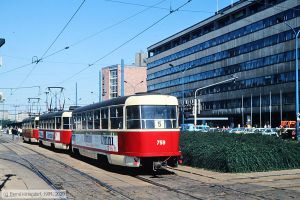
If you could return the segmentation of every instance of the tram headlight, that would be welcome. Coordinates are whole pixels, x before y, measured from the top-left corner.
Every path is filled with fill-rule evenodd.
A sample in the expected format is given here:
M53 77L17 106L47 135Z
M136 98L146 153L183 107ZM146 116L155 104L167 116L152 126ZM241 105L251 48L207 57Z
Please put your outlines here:
M55 141L60 141L60 132L55 132Z

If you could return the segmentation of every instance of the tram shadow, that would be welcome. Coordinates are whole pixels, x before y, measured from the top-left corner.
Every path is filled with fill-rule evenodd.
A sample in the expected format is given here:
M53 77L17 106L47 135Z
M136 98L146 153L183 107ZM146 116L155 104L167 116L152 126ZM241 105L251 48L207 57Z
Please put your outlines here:
M56 148L53 146L49 146L38 144L36 144L40 146L38 147L41 147L50 151L52 151L56 153L65 154L70 154L71 153L70 150L66 149L60 149Z
M169 175L174 174L174 172L167 170L169 169L163 168L154 171L152 167L152 166L133 168L135 167L126 167L122 166L112 165L107 162L107 160L102 161L104 160L98 159L98 160L83 156L82 155L70 154L71 156L72 157L89 164L99 168L103 170L120 174L125 175L135 176L144 175L149 175L154 177L154 178L158 176L159 175Z

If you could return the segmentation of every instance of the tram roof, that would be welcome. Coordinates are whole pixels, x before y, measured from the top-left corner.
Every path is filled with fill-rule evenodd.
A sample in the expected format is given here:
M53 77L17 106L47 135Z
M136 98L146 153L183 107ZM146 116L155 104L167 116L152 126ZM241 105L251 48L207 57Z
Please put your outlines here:
M73 113L89 110L92 110L97 108L109 106L114 105L120 105L125 104L126 100L131 96L122 96L124 97L119 97L108 100L101 102L96 103L81 107L78 108L73 111Z
M22 120L22 123L29 122L31 122L35 120L39 120L39 117L37 116L31 116L33 117L29 117Z
M73 113L76 113L89 110L97 109L102 107L113 106L121 105L125 104L126 100L131 97L144 96L153 96L157 95L162 96L170 96L168 95L163 95L155 93L140 93L135 95L119 97L108 100L101 102L96 103L81 107L78 108L73 111Z
M57 112L52 112L46 113L42 115L41 115L39 119L41 120L49 118L52 118L56 116L61 116L64 114L62 113L69 112L73 112L71 111L55 111Z

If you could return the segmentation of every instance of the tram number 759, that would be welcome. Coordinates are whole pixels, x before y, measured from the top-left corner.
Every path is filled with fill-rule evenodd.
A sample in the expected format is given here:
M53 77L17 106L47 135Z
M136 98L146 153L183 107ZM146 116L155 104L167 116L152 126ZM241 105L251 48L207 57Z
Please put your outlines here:
M166 144L166 141L164 140L157 140L157 146L162 146Z

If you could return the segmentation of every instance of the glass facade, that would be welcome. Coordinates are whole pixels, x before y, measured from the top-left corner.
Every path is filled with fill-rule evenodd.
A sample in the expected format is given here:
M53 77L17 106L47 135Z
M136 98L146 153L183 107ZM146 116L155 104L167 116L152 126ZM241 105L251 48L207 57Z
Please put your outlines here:
M236 30L215 38L202 43L174 54L157 60L153 62L147 64L147 67L151 68L163 64L163 63L172 61L181 57L186 56L190 54L195 52L194 50L202 51L211 47L216 46L229 41L246 35L254 32L274 25L277 23L279 23L278 18L286 20L289 20L296 17L300 15L298 11L300 6L295 7L295 8L284 11L273 16L248 25ZM203 32L207 33L218 29L216 28L206 28L207 30L202 32L198 30L193 31L188 35L183 36L180 38L175 39L172 46L175 47L179 45L183 44L193 39L203 36ZM162 47L159 47L153 50L153 56L163 52L161 51ZM164 45L164 51L169 50L172 44L168 43ZM221 28L225 26L220 26L217 28ZM235 23L235 20L230 21ZM250 14L255 14L254 12ZM229 23L225 24L228 25Z
M171 42L169 38L147 49L150 56L147 66L147 79L148 91L174 95L180 99L185 97L184 103L185 118L193 118L194 93L197 89L226 80L234 76L238 77L237 81L211 86L205 89L201 90L197 94L198 107L201 111L198 117L228 117L227 125L241 123L245 125L245 119L249 117L251 107L251 122L258 124L257 120L264 121L259 124L272 123L271 126L279 126L279 120L295 120L294 112L295 102L295 88L291 87L295 81L295 36L294 31L300 30L300 2L291 0L280 0L276 1L266 0L265 8L260 7L262 3L257 1L239 1L234 5L243 5L236 10L234 6L227 9L226 15L218 15L212 20L203 21L200 28L198 24L175 35ZM212 39L204 40L192 40L203 36L205 34L213 34ZM263 115L267 113L271 113L275 117L272 121ZM220 28L230 25L230 28L216 31ZM285 23L289 23L294 30L290 29ZM276 106L272 112L270 106ZM188 41L189 45L182 45Z

